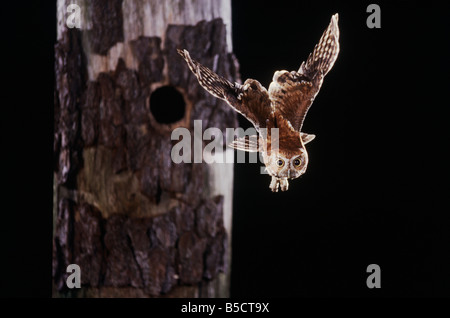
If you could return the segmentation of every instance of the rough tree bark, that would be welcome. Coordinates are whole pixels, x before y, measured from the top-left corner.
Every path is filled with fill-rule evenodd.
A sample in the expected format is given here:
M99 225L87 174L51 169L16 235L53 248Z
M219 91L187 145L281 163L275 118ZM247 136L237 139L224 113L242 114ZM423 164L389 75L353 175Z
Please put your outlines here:
M202 119L203 128L217 127L224 131L226 127L237 127L236 115L225 103L214 98L201 89L181 58L176 54L176 48L186 48L205 65L232 80L238 79L237 61L231 52L231 1L188 0L136 0L80 1L57 0L58 28L55 50L56 65L55 112L55 140L53 276L55 297L181 297L225 297L229 295L233 164L174 164L171 159L171 132L177 127L186 127L192 131L194 119ZM153 92L161 86L173 86L182 94L185 104L184 117L174 123L166 124L157 121L151 111L150 99ZM78 264L81 269L82 288L69 290L66 285L68 264ZM67 5L77 3L81 10L81 29L66 27Z

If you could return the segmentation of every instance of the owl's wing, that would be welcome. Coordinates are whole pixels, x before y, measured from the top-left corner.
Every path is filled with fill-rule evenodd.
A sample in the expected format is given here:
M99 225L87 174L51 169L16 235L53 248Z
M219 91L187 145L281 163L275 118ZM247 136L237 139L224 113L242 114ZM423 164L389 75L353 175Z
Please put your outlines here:
M196 76L201 86L212 95L225 101L235 110L240 113L250 121L259 132L259 128L265 128L267 119L272 111L271 103L267 91L257 80L249 79L242 85L238 83L232 83L223 77L218 75L210 69L204 66L197 61L191 58L187 50L177 50L180 55L185 59L190 69Z
M339 39L338 14L334 14L329 25L321 37L319 43L315 46L313 51L309 56L306 62L303 62L297 72L278 71L274 75L273 80L269 87L269 93L274 105L274 108L281 113L283 117L289 121L295 130L300 131L307 112L314 100L322 85L323 79L333 66L337 58L339 51Z

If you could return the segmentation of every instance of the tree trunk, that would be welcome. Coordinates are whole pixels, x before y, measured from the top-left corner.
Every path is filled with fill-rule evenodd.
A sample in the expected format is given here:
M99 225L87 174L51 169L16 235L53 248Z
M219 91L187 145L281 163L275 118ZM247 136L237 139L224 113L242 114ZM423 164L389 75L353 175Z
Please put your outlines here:
M58 27L55 51L56 64L55 115L55 142L53 277L54 297L229 297L233 164L175 163L171 160L171 148L177 141L171 141L172 131L178 127L187 127L192 133L194 120L201 119L203 129L216 126L224 132L226 127L237 127L236 114L223 102L209 95L200 87L175 49L185 48L205 65L231 80L238 79L237 61L231 52L231 1L188 0L81 1L57 0ZM69 289L66 284L68 264L78 264L81 270L81 288ZM80 28L70 28L65 24L70 15L67 11L68 4L77 2L80 9ZM197 142L202 139L200 134L192 134Z

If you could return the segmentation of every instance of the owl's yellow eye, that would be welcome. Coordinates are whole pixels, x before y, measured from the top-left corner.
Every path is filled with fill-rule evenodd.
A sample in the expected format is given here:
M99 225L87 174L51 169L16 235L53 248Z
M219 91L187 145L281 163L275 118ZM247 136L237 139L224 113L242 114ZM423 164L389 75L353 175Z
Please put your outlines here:
M284 164L284 160L280 159L278 159L277 162L278 167L282 167Z
M301 159L297 158L298 159L295 159L293 163L294 163L294 166L300 166L301 164Z

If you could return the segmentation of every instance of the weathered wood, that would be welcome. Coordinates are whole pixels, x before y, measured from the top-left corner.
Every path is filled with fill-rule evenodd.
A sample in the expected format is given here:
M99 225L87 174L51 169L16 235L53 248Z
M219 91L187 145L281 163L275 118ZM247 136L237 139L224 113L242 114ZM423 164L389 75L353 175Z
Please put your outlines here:
M237 127L236 115L225 103L214 98L201 89L176 52L176 48L187 48L207 66L217 65L216 71L231 80L238 80L237 62L231 51L230 1L81 1L81 29L70 29L65 26L66 6L73 1L58 0L58 41L55 47L56 66L55 113L55 220L53 262L54 295L85 297L147 297L151 296L226 297L229 291L233 164L175 164L171 159L171 131L178 126L193 130L193 119L202 119L203 129L213 126L225 131L226 127ZM150 96L159 86L172 85L182 94L186 107L183 119L169 124L159 123L150 111ZM80 265L82 285L81 290L68 290L65 284L67 265L74 263Z

